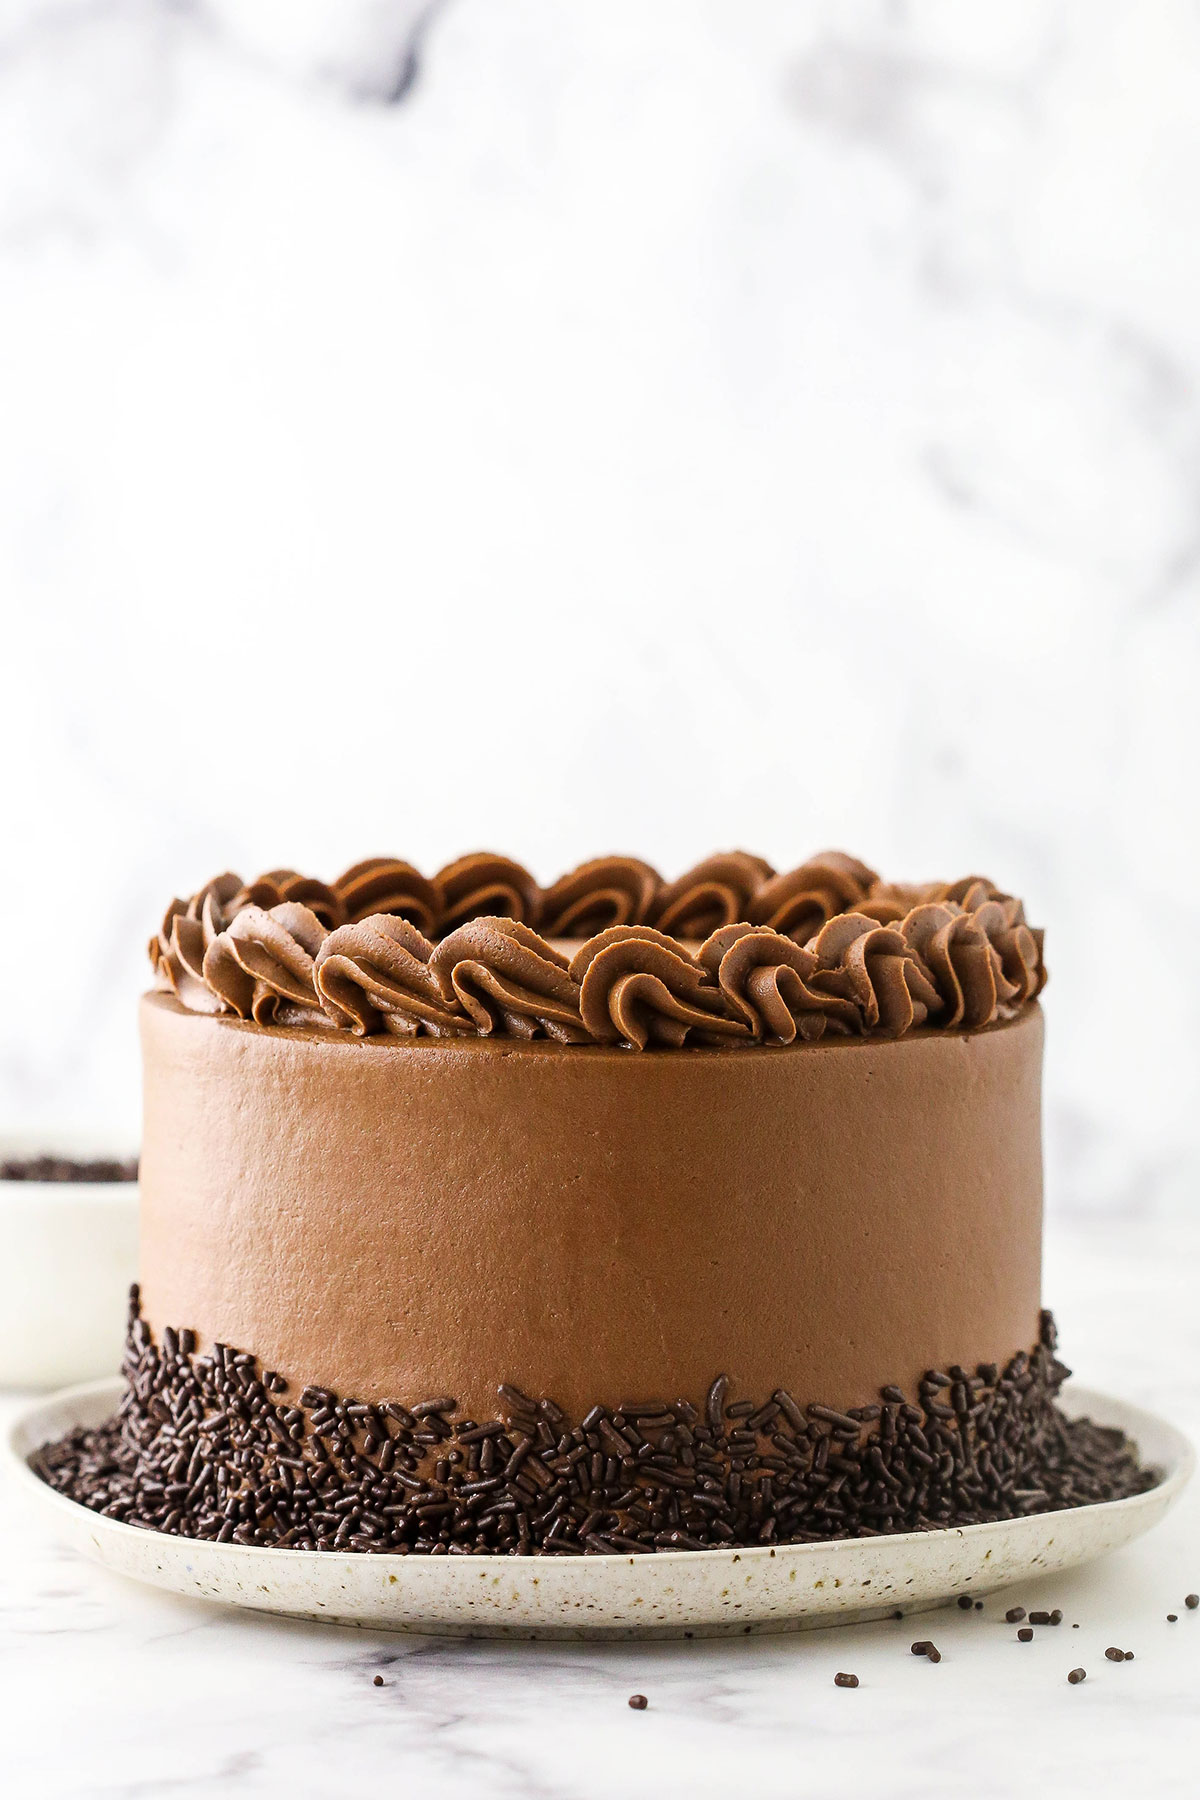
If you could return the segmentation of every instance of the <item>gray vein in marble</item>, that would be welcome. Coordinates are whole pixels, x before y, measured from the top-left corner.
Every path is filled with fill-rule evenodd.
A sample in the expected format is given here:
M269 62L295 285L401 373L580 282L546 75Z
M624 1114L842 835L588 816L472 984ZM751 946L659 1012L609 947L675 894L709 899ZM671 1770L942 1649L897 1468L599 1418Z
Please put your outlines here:
M1034 123L1042 101L1041 88L1050 78L1062 52L1062 40L1048 12L1042 41L1021 76L991 74L957 66L946 58L913 48L901 30L849 37L839 29L827 29L814 46L791 64L784 97L801 118L867 146L910 176L927 204L944 200L949 192L943 144L922 115L930 99L948 95L974 108L986 107L1015 113L1026 130Z
M417 87L431 31L449 0L353 0L353 4L327 7L316 32L299 47L273 14L263 20L233 0L56 0L47 4L27 0L19 19L9 19L0 43L0 105L25 101L29 113L16 119L35 167L0 181L0 239L24 250L60 236L95 249L114 228L130 236L154 264L170 267L170 243L147 209L137 185L174 127L186 60L201 54L283 84L327 89L349 102L396 107Z

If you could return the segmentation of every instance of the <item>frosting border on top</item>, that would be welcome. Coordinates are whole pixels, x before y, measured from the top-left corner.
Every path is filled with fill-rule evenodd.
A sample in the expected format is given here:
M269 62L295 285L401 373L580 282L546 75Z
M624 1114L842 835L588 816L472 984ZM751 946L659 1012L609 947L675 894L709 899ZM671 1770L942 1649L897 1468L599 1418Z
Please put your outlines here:
M235 1017L265 1027L316 1026L359 1036L493 1036L644 1048L789 1045L836 1035L899 1037L916 1027L970 1031L1015 1017L1044 987L1043 934L1026 923L1022 903L983 877L910 885L891 884L844 852L825 852L784 873L744 851L713 855L668 884L648 863L614 855L586 862L544 889L520 863L481 851L458 859L430 878L398 859L377 858L356 864L330 885L290 870L272 870L249 884L226 872L187 900L173 899L149 948L156 984L192 1012Z

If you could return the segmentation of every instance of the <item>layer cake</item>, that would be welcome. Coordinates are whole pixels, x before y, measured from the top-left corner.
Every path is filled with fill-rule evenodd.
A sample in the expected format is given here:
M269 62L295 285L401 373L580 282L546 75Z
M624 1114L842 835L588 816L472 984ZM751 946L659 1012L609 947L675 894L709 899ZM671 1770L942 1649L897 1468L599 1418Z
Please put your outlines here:
M170 908L150 947L156 987L141 1003L145 1093L141 1275L131 1314L126 1394L117 1420L39 1454L45 1478L107 1514L169 1532L255 1544L439 1554L647 1552L927 1528L1086 1502L1147 1484L1119 1438L1062 1416L1053 1401L1064 1374L1040 1297L1042 944L1018 901L982 878L900 887L836 852L779 875L758 857L729 852L669 883L636 858L598 858L544 890L522 866L490 853L463 858L431 878L392 858L360 863L331 885L277 870L250 885L229 874Z

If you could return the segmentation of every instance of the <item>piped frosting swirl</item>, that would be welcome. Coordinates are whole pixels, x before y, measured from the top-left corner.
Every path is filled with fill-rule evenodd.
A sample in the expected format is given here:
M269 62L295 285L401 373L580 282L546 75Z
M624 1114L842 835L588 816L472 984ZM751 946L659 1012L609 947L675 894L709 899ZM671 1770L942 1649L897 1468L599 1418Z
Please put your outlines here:
M427 934L435 929L444 908L444 895L437 883L424 877L409 863L388 857L375 857L353 865L333 884L342 909L342 918L331 921L331 926L344 922L354 924L377 915L390 915L405 919Z
M315 986L315 958L328 932L313 910L297 902L288 901L266 909L252 902L241 909L207 949L203 964L203 980L231 1012L260 1024L330 1023Z
M383 856L356 864L331 884L279 869L248 883L227 871L186 900L172 900L149 949L157 983L190 1011L229 1015L262 1026L309 1026L357 1035L497 1036L635 1048L807 1044L828 1035L902 1035L914 1029L975 1030L1012 1017L1039 994L1045 981L1041 933L1027 925L1021 903L978 875L954 883L888 884L851 856L828 851L782 874L744 851L709 858L670 884L640 859L616 855L586 862L543 890L524 866L491 852L462 857L428 878L407 862Z
M580 1014L589 1036L595 1042L623 1042L640 1050L653 1043L681 1047L690 1037L705 1044L747 1037L747 1024L728 1015L719 988L708 979L706 968L678 941L650 927L615 926L586 942L573 958L569 972L580 984Z
M541 890L531 873L515 861L491 852L478 852L461 857L444 867L435 878L435 886L441 898L440 929L444 934L475 917L504 917L532 925L537 925L541 904Z
M540 935L516 919L479 917L456 929L433 950L429 960L447 1004L457 1003L481 1036L497 1032L528 1039L542 1034L562 1043L586 1042L589 1035L581 1022L579 986L564 957Z
M608 928L646 922L662 887L662 879L652 866L633 857L614 856L588 861L559 879L543 894L538 927L549 938L586 938Z
M649 910L648 918L660 931L681 937L703 939L717 929L748 917L753 897L775 873L768 862L747 852L737 851L710 856L671 883L661 887Z
M754 891L747 915L751 922L763 924L801 944L807 943L828 920L856 906L868 896L878 879L874 872L853 858L839 852L826 852L790 872L771 876Z
M314 980L322 1003L337 1025L362 1037L382 1030L398 1036L414 1036L421 1032L434 1036L462 1035L472 1029L457 1005L447 1005L437 975L429 966L434 945L405 917L377 915L340 928L325 939L314 959Z

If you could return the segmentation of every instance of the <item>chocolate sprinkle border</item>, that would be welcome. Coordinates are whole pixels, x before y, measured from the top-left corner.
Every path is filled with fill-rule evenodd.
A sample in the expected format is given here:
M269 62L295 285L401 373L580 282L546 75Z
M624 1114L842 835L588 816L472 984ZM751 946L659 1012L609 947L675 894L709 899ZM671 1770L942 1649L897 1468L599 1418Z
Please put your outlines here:
M116 1416L95 1429L80 1428L32 1453L29 1466L51 1487L108 1518L192 1539L311 1550L435 1554L631 1554L818 1541L960 1526L1084 1505L1144 1492L1159 1480L1119 1430L1065 1417L1054 1400L1069 1371L1056 1357L1053 1318L1043 1313L1040 1344L1007 1363L927 1372L912 1400L894 1385L881 1389L880 1402L844 1412L776 1391L761 1404L730 1400L727 1377L717 1377L701 1407L679 1398L594 1407L574 1426L554 1402L500 1387L500 1416L484 1423L458 1417L455 1399L441 1395L414 1405L369 1404L309 1386L291 1404L284 1379L224 1343L198 1355L194 1332L167 1328L156 1346L133 1288L124 1372L128 1385Z

